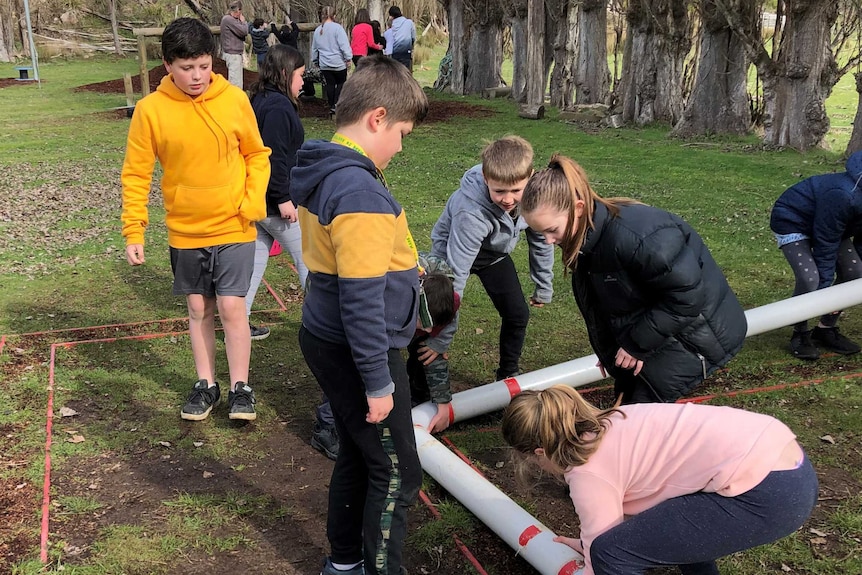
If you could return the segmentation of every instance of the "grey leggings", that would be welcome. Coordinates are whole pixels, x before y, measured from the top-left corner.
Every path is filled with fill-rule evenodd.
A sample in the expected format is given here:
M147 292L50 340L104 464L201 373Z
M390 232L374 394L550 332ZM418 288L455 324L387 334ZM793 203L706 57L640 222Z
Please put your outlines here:
M780 248L794 273L795 279L795 285L793 296L804 294L817 290L820 282L820 276L814 260L810 240L806 239L786 244ZM836 265L836 284L854 280L862 277L862 262L852 239L848 238L842 241L839 247ZM837 311L822 316L820 320L823 325L829 327L835 327L841 311ZM808 327L808 321L802 321L794 325L795 331L806 331Z

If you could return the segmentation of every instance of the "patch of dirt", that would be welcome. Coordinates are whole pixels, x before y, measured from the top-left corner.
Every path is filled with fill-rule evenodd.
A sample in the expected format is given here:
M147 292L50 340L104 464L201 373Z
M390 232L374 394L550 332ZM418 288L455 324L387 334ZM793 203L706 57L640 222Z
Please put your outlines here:
M32 81L21 81L15 78L0 78L0 89L13 86L18 86L29 85Z
M291 433L272 433L257 447L267 456L251 464L243 454L220 460L172 449L142 444L127 454L105 453L101 457L65 462L53 485L57 493L95 498L104 506L91 514L64 516L55 507L51 541L63 543L64 560L68 565L87 559L93 552L91 544L105 527L123 525L153 526L163 522L178 512L163 505L164 501L173 500L180 494L216 496L239 495L249 501L261 501L275 508L282 506L285 512L277 518L260 511L239 516L235 525L226 525L220 536L243 533L247 541L238 552L211 553L195 551L177 558L185 574L212 573L216 565L218 572L300 574L317 574L326 551L325 524L328 486L332 463ZM193 435L192 425L186 430Z
M13 565L26 556L39 544L38 532L35 528L34 511L37 505L40 490L37 486L11 478L0 479L0 572L10 572ZM13 465L19 463L8 458L4 454L2 458L4 471L8 471ZM10 426L1 426L0 431L4 443L8 441L11 433Z
M429 112L423 123L435 123L447 121L455 117L480 118L493 116L497 113L490 108L465 102L451 101L435 101L430 102ZM298 110L301 117L328 119L329 109L326 101L320 98L303 99ZM78 91L85 91L103 93L112 93L125 94L123 78L80 86L73 90ZM160 65L150 69L148 73L150 89L154 91L166 74L165 67ZM244 69L243 74L244 86L248 87L258 79L257 72ZM220 74L227 77L227 68L223 60L216 58L213 62L213 72ZM112 110L100 114L119 119L126 118L127 114L125 110ZM139 94L141 90L140 74L132 76L133 90ZM316 84L316 90L319 95L321 90L320 86Z

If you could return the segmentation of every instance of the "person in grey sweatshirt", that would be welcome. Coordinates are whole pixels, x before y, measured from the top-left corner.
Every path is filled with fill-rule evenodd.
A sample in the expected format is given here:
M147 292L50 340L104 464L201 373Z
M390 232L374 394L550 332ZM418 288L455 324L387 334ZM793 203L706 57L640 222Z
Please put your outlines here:
M533 171L533 153L531 145L525 139L515 136L506 136L486 146L482 153L482 164L473 167L463 175L460 186L449 199L443 212L433 227L431 255L444 258L454 273L454 289L461 298L470 273L477 275L502 319L499 339L500 361L495 375L498 381L519 373L519 362L530 314L511 255L524 229L529 245L529 262L531 278L535 284L535 291L529 300L531 305L540 307L552 300L554 255L553 246L545 243L542 236L530 230L519 214L520 197ZM426 344L426 348L420 351L420 359L427 364L447 351L456 330L458 317Z
M352 58L352 52L347 35L343 27L335 21L335 9L331 6L324 6L321 10L321 24L315 29L312 39L312 61L319 65L325 84L325 91L330 110L329 114L331 120L336 112L336 107L343 85L347 78L347 68Z

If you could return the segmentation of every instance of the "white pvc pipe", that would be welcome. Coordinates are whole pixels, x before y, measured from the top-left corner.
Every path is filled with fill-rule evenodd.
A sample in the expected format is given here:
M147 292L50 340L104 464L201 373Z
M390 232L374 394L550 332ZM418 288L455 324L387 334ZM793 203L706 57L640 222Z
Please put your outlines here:
M427 402L414 408L412 413L418 452L423 469L462 504L529 562L542 575L573 575L578 568L582 557L567 546L551 541L555 535L471 467L456 456L426 431L431 419L436 413L436 406ZM506 408L513 396L527 389L545 389L558 383L578 387L603 379L601 372L596 366L597 356L591 355L454 394L450 406L450 423ZM746 311L748 326L747 336L759 334L862 303L862 278Z
M451 495L461 502L479 519L530 563L543 573L564 574L574 574L583 564L583 557L566 545L553 542L555 534L519 506L495 486L489 482L477 471L465 463L424 429L416 425L414 429L423 469L442 484Z
M836 311L845 309L862 303L862 279L858 279L755 308L746 311L748 326L747 337L760 334Z

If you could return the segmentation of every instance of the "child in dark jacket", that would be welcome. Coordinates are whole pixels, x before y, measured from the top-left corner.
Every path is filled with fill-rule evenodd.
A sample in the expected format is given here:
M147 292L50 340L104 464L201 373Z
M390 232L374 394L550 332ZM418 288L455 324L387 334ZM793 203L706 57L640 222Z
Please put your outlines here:
M276 27L275 23L271 23L270 28L270 32L275 35L278 41L282 44L298 49L298 39L300 31L297 24L291 20L289 16L285 16L285 24L280 29Z
M415 328L419 287L418 258L402 207L389 192L382 171L401 148L402 140L427 113L428 101L420 86L400 64L381 56L365 57L345 84L339 103L336 132L331 141L307 141L299 151L291 177L291 196L297 203L303 235L303 258L309 270L299 340L302 353L323 392L329 396L341 444L330 482L327 533L332 551L324 564L323 575L399 575L408 509L416 497L423 478L413 431L407 373L400 351L411 341Z
M862 150L848 157L845 172L812 176L790 187L778 198L772 209L770 226L776 237L778 245L791 267L795 276L794 296L806 293L862 277L862 208ZM820 356L815 342L836 353L849 354L860 352L860 346L838 332L837 322L841 312L837 311L823 316L813 331L808 331L808 321L795 324L790 344L793 355L801 359L814 360Z
M593 191L582 168L569 158L554 155L547 167L533 175L523 194L522 213L532 229L543 235L547 243L561 245L564 265L571 270L574 295L585 322L591 344L603 368L615 379L615 393L622 396L623 403L671 402L686 394L740 351L748 328L745 313L715 260L697 232L678 216L627 198L602 198Z
M304 129L297 111L297 98L303 84L305 61L299 51L284 45L275 45L266 53L257 82L251 87L250 96L252 106L263 141L273 151L270 157L271 173L266 194L267 216L256 224L258 230L254 258L254 267L249 290L246 296L246 314L250 316L252 305L267 266L271 249L276 241L289 252L293 260L303 290L308 271L302 260L302 239L295 205L290 194L290 171L296 163L296 154L304 140ZM250 325L251 338L256 340L265 339L269 334L268 327Z
M269 27L262 18L256 18L249 26L249 31L252 41L252 48L257 60L258 70L260 71L263 61L269 47L267 42L270 32Z
M437 407L437 413L429 425L429 431L433 433L445 430L451 422L449 407L452 395L450 385L448 363L448 354L433 354L426 344L429 338L437 337L444 328L452 322L460 304L460 298L453 288L453 274L444 260L420 252L419 267L425 272L420 277L420 304L416 330L407 350L408 354L406 365L411 391L411 406L431 400ZM317 409L317 415L310 444L333 460L338 457L339 441L330 403L325 399Z

